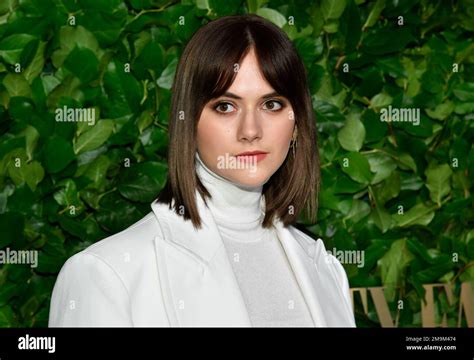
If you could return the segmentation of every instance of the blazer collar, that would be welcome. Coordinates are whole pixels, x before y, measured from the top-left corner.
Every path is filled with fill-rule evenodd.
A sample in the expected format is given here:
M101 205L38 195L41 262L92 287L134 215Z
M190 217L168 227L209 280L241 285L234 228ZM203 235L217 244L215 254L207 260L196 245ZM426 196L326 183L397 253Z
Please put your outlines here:
M165 204L152 202L152 209L160 223L161 234L155 237L155 247L160 281L166 309L171 326L196 326L200 324L204 326L251 326L247 310L219 231L211 213L198 192L196 192L196 199L202 222L202 229L196 230L190 221L185 221ZM278 219L273 224L312 316L315 327L326 327L327 323L316 292L317 276L314 260L314 247L308 247L304 240L294 236Z

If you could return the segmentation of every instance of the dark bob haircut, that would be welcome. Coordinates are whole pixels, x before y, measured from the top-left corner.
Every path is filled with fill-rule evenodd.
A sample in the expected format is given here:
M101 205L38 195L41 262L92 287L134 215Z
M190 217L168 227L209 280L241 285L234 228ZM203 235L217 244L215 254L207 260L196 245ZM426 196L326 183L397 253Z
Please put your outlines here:
M305 68L293 44L283 31L271 22L259 16L248 14L222 17L208 23L197 31L186 45L177 67L172 90L172 99L169 124L168 175L167 182L155 201L166 204L178 214L191 221L196 229L201 228L201 220L196 202L197 191L205 200L211 196L197 176L195 169L195 154L197 150L197 124L204 106L211 100L219 97L231 86L237 73L233 65L240 64L250 49L254 49L263 75L276 92L288 99L292 105L297 133L295 155L290 150L284 162L264 185L262 191L265 201L265 215L262 226L266 228L270 227L275 217L279 218L285 227L295 223L300 212L305 209L307 218L312 222L316 221L320 175L315 121L307 81Z

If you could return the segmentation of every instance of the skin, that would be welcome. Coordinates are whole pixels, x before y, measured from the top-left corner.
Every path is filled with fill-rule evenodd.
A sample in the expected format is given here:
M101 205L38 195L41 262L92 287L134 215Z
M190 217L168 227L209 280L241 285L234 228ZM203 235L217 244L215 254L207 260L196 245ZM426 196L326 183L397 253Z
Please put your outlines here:
M217 174L244 187L256 187L264 185L283 163L288 153L295 124L292 107L288 99L277 94L264 99L264 95L276 92L266 80L261 72L254 50L252 48L242 61L236 77L226 93L231 93L241 97L239 99L226 95L213 99L205 105L198 122L197 137L197 145L199 154L205 165L211 170ZM240 168L233 167L230 161L222 161L226 155L229 160L242 152L260 150L268 153L265 159L258 162L246 162L240 157Z

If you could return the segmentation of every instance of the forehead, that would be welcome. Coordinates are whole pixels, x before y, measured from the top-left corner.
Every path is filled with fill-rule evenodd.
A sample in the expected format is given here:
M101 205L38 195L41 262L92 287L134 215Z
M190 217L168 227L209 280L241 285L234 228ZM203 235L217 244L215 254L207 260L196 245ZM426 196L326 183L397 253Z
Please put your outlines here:
M265 78L261 70L254 50L252 48L244 58L239 66L238 71L233 83L231 85L228 90L244 98L247 97L251 97L270 92L274 90Z

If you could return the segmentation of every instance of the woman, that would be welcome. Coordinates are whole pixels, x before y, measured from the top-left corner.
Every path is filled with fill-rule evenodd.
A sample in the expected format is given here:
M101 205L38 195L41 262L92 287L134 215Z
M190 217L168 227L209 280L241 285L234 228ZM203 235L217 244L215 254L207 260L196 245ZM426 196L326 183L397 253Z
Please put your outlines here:
M331 255L327 254L321 239L315 240L293 227L300 212L305 209L309 218L314 220L319 186L319 167L314 120L304 67L291 42L278 27L256 15L224 17L209 23L196 32L184 50L175 75L170 123L169 166L168 183L151 205L152 211L138 222L121 232L98 242L68 259L58 277L52 296L49 326L278 326L319 327L330 326L355 327L347 277L341 264Z

